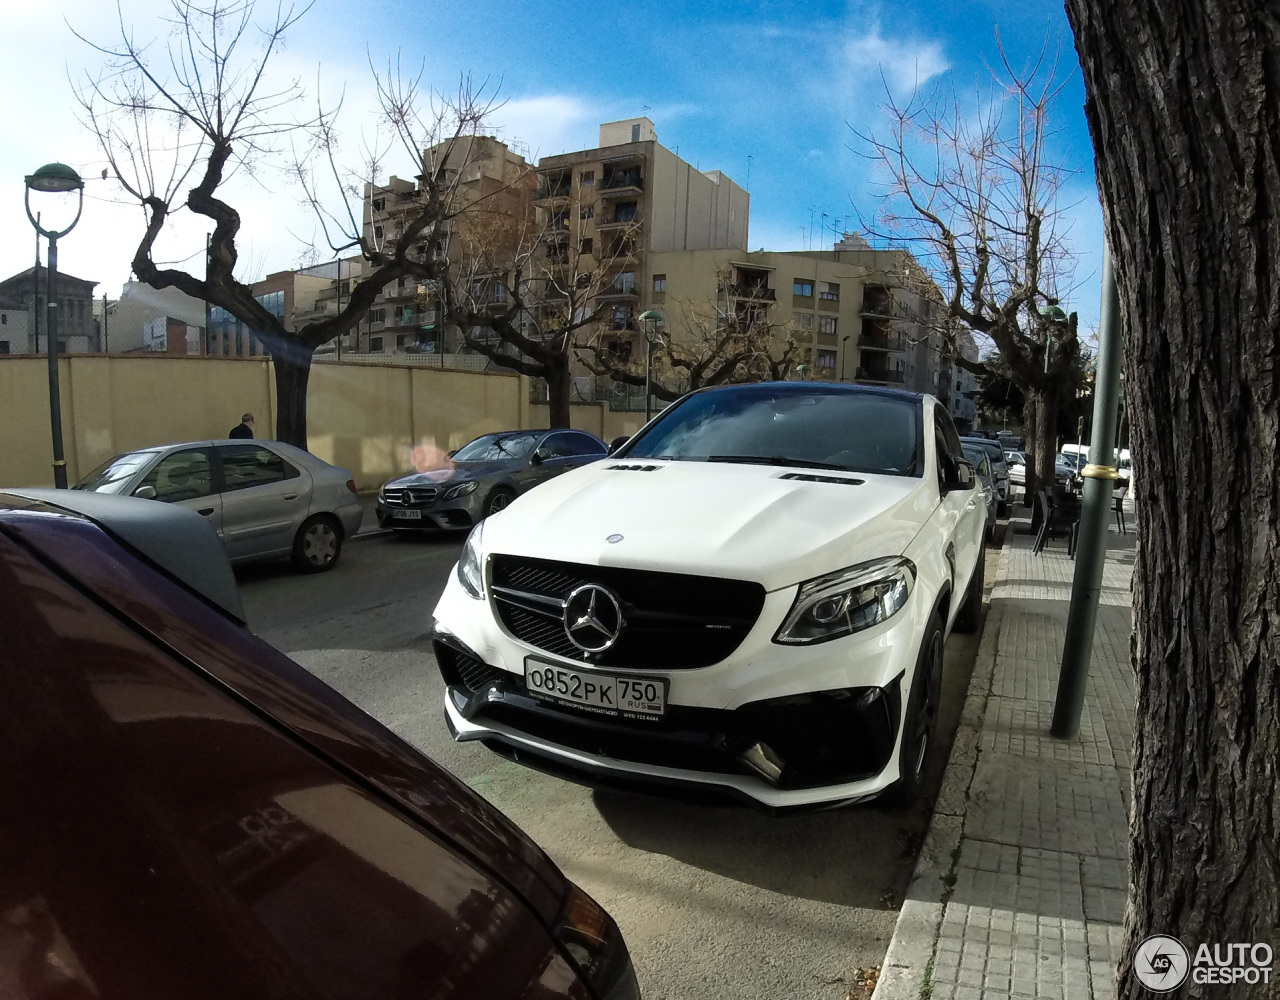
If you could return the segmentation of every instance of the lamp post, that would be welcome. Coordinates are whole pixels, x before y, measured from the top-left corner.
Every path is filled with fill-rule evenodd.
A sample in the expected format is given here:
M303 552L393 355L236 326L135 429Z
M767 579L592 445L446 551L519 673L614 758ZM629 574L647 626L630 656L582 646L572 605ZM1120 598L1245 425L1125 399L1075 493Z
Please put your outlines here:
M645 423L647 424L651 418L651 399L652 356L657 326L661 324L663 319L661 312L657 310L647 310L638 316L639 322L651 324L645 331L646 347L645 404Z
M841 370L840 382L847 382L847 362L848 342L851 338L851 335L846 335L842 337L841 352Z
M55 487L62 490L68 487L62 435L58 364L57 255L57 240L71 231L78 222L83 206L83 181L76 171L65 164L54 162L41 167L31 175L25 177L25 204L27 215L36 231L48 239L48 284L46 294L47 323L46 331L53 465ZM40 216L33 215L30 202L31 191L40 193L65 194L74 191L78 194L76 214L68 226L60 230L46 229L41 225Z

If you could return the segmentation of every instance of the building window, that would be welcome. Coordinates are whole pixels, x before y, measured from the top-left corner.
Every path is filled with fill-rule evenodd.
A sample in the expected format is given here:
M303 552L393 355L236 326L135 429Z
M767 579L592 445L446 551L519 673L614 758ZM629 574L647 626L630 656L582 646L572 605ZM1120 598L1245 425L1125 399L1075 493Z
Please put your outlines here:
M812 314L798 313L797 318L799 327L803 330L812 330L814 318Z
M582 255L590 255L593 251L593 238L585 238L581 240L580 253Z
M634 292L635 284L635 272L622 272L616 276L612 284L613 291L621 293L630 293Z
M630 222L635 221L637 214L637 203L633 201L619 203L615 209L614 221L619 222Z
M579 177L579 185L582 187L594 186L595 180L594 170L589 170L580 172Z
M813 282L808 280L796 279L793 282L793 295L804 297L813 297Z
M374 211L382 211L385 207L385 198L379 198L372 201L372 207Z
M10 354L10 343L7 339L3 341L0 341L0 355L6 355Z
M376 240L380 240L383 238L384 230L382 226L374 226L374 237Z
M0 314L0 325L7 325L7 314Z
M385 322L385 308L379 308L375 309L370 309L368 317L370 323L381 323Z
M629 310L625 307L616 307L613 312L612 323L613 330L623 330L628 328L629 320Z
M370 352L381 352L383 349L383 338L379 336L370 337Z
M403 349L408 341L408 335L398 335L396 338L396 349Z
M653 278L653 291L656 293L664 293L666 289L666 274L655 274Z
M590 205L583 205L580 209L580 220L586 220L594 218L594 204Z
M832 368L836 366L837 353L833 350L819 350L817 363L819 367Z
M631 132L631 142L635 143L640 141L640 124L633 124Z
M838 301L839 297L839 283L823 282L821 284L820 298L824 300L833 301Z
M835 335L837 327L837 317L823 316L819 318L818 332L822 334L828 334Z

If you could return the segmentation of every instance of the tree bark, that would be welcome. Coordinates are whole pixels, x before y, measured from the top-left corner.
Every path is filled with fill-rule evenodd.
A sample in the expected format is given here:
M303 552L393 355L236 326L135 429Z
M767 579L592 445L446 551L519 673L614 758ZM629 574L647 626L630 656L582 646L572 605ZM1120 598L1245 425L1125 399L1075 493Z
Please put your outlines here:
M1136 715L1130 857L1130 900L1117 995L1125 1000L1148 996L1133 974L1133 949L1147 935L1172 934L1195 954L1200 943L1265 942L1276 948L1280 914L1280 795L1276 795L1280 748L1280 397L1276 373L1280 294L1280 35L1275 3L1264 0L1134 0L1128 3L1065 0L1082 63L1105 220L1128 338L1126 373L1142 539L1134 575ZM1278 964L1267 983L1189 984L1181 996L1251 998L1280 995Z
M1026 403L1025 412L1029 414L1028 441L1031 461L1026 469L1028 501L1032 501L1036 493L1053 484L1056 452L1056 433L1058 406L1058 395L1056 389L1045 390L1033 387L1025 392ZM1031 502L1033 513L1037 509Z
M312 360L312 352L295 349L289 349L272 354L276 389L276 439L307 450L307 392Z
M548 388L549 422L550 428L567 428L571 426L570 407L572 380L566 358L563 364L547 362L545 379Z

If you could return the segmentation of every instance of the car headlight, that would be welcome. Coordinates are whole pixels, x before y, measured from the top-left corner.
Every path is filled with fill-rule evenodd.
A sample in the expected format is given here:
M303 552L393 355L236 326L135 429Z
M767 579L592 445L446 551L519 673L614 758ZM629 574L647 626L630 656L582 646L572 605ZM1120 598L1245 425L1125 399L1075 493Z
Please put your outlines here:
M775 643L808 644L823 642L869 628L892 617L905 605L916 578L916 566L907 559L893 557L874 560L808 581L801 585L792 609L774 638Z
M457 574L459 582L468 595L477 600L484 600L483 562L481 548L483 521L475 525L469 534L457 564Z
M552 932L589 986L601 1000L640 1000L640 993L633 965L620 931L606 911L581 889L570 883L562 914Z
M465 482L447 489L442 496L442 501L450 501L474 492L478 485L476 481Z

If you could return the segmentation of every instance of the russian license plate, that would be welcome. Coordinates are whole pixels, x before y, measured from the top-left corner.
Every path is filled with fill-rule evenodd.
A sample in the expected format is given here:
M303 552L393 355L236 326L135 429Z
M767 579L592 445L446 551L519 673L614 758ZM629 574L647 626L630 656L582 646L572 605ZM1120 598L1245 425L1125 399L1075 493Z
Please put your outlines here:
M397 519L407 519L420 520L422 517L422 512L418 510L394 510L393 517Z
M529 658L525 662L525 684L529 693L539 699L570 705L600 714L648 719L659 719L665 712L668 681L663 678L626 676L580 671Z

